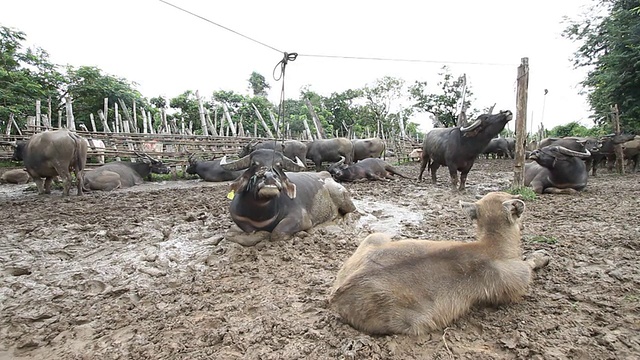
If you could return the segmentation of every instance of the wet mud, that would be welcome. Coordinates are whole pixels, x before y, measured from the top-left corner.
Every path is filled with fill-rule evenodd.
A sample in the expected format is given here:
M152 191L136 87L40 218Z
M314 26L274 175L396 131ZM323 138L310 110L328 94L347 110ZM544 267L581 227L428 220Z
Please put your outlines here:
M422 337L365 335L344 324L327 306L328 292L339 268L366 235L375 231L387 231L399 238L469 241L475 236L474 226L459 209L458 200L474 201L475 195L506 188L512 179L511 160L479 160L469 175L466 193L451 192L446 171L441 168L437 185L404 179L387 182L346 183L361 215L357 221L324 225L281 242L264 242L248 249L223 238L232 223L228 213L228 183L205 183L194 180L146 184L128 189L62 198L59 190L48 196L38 196L24 185L0 185L0 359L482 359L628 359L640 357L640 222L640 174L620 176L605 173L591 179L586 191L575 195L544 195L526 204L523 251L545 250L552 256L549 266L537 272L529 292L520 303L490 308L476 308L447 328ZM417 178L418 163L398 166L403 173Z

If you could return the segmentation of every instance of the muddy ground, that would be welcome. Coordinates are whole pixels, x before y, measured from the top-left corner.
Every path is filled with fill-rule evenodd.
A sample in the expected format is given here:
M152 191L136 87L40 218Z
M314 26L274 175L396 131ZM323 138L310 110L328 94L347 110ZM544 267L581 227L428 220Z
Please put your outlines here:
M552 257L551 264L536 274L532 287L521 303L493 308L478 308L449 327L424 337L363 335L342 322L327 306L327 294L339 268L368 233L379 230L392 232L401 238L473 240L474 226L461 212L457 201L507 187L512 177L510 160L480 160L470 174L466 193L459 194L449 191L446 171L440 169L438 186L404 179L387 183L347 184L362 216L356 224L326 225L283 242L268 242L249 249L222 239L230 224L226 183L212 184L193 180L150 184L110 193L95 193L82 197L38 196L15 185L0 185L0 269L0 359L449 359L628 359L640 357L640 222L640 174L621 177L605 173L591 179L586 191L575 196L545 195L527 203L523 241L525 252L544 248ZM418 173L416 163L398 167L414 178Z

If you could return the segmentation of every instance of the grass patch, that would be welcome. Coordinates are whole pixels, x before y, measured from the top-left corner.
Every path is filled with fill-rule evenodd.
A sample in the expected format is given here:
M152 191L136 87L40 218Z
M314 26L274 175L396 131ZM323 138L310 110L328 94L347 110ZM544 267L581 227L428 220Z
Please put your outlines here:
M0 168L12 168L24 166L22 164L22 162L16 162L9 160L0 160Z
M533 189L529 187L513 187L506 190L506 192L514 195L520 195L524 201L530 201L535 200L537 199L537 195Z
M541 235L531 235L529 236L525 236L525 239L527 242L534 243L554 244L558 243L558 239L554 237L550 237Z
M640 302L640 295L628 294L629 295L625 295L624 300L628 301L629 302Z

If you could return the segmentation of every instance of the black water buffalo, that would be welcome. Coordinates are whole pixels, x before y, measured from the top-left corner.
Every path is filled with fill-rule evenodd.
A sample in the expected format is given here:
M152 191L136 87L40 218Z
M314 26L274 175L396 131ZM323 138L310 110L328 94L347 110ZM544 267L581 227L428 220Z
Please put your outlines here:
M260 149L238 160L228 163L222 158L221 166L229 171L246 170L238 179L231 184L231 191L228 196L232 200L230 206L231 217L240 231L230 230L227 239L247 246L254 245L269 236L272 240L282 239L300 231L307 230L321 223L333 220L356 210L347 190L341 185L333 180L328 172L295 172L285 173L285 171L300 171L306 168L302 161L294 162L274 150Z
M294 161L297 156L302 161L306 160L307 148L305 143L295 140L271 140L259 142L254 140L245 145L238 155L241 158L258 149L270 149L281 152L290 159Z
M450 172L452 188L456 188L458 184L458 170L461 174L459 190L464 190L467 176L476 159L493 137L502 131L507 123L512 119L512 111L502 111L497 114L481 114L474 123L466 127L440 128L431 130L425 137L423 144L423 151L421 165L418 180L422 182L422 176L427 164L432 177L432 182L436 184L436 171L442 165L447 166Z
M191 155L189 158L189 167L185 170L189 174L196 174L203 180L209 182L218 182L236 180L242 173L242 171L230 171L225 169L220 166L221 159L205 161L198 161Z
M582 190L587 186L588 172L587 167L583 159L587 158L591 155L589 151L578 152L561 146L554 145L541 148L533 151L528 157L535 161L525 164L525 185L532 187L536 193L543 193L570 194Z
M306 158L312 160L315 165L316 171L321 171L322 162L338 162L343 156L345 159L345 163L350 165L353 161L353 144L348 138L335 138L331 139L317 139L307 144L307 153Z
M98 190L109 191L120 188L126 188L141 184L146 179L150 178L150 173L162 174L166 174L170 172L169 168L161 162L145 154L138 154L139 158L137 162L121 161L114 161L98 167L93 170L86 173L84 180L84 190Z
M538 145L538 148L542 148L548 146L554 145L561 146L574 151L579 152L583 152L586 150L593 154L593 153L598 152L601 145L600 140L594 137L563 137L561 138L546 138L541 140Z
M26 170L37 185L39 194L51 194L51 183L56 176L60 176L63 181L63 195L69 195L72 180L71 171L75 174L77 185L77 195L83 195L82 187L87 153L87 143L85 139L65 129L35 133L28 141L20 141L13 144L15 148L12 160L17 161L23 161Z
M375 158L367 158L350 165L344 164L344 157L342 160L332 165L328 168L328 172L332 175L335 180L351 182L362 180L376 180L383 181L395 179L392 175L396 175L404 178L408 178L407 176L401 173L396 169L381 159Z
M500 158L510 156L508 157L513 158L513 152L510 151L509 146L509 141L505 138L493 138L485 148L483 152L488 159L490 155L495 155L495 157Z
M625 134L615 135L610 135L604 136L600 139L601 145L598 152L591 154L592 175L595 176L597 175L597 169L604 159L605 162L610 161L611 165L615 160L615 146L620 144L624 144L634 139L635 136L631 134Z
M381 157L385 155L386 146L383 140L378 138L368 138L366 139L358 139L352 140L353 146L353 163L367 158L377 158Z

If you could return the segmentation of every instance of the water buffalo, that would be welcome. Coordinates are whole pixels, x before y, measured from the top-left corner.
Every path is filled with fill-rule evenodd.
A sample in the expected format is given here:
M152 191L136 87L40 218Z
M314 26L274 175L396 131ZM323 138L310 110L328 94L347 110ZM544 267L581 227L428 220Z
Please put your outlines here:
M367 158L378 158L385 155L386 146L383 140L378 138L369 138L365 139L358 139L352 140L353 146L353 163Z
M548 146L554 145L561 146L568 149L578 152L583 152L586 150L593 154L599 151L601 144L600 140L594 137L563 137L561 138L546 138L541 140L538 145L538 149Z
M536 193L572 194L582 190L587 186L588 172L587 168L583 159L589 158L591 155L589 151L578 152L561 146L554 145L545 147L533 151L528 157L536 162L525 163L525 185L532 187Z
M515 154L510 150L509 145L509 141L505 138L492 138L489 143L483 150L483 155L485 153L487 160L491 154L498 158L506 157L508 156L513 159Z
M397 175L404 178L409 178L381 159L375 158L367 158L350 165L344 164L344 157L340 161L332 165L328 168L328 172L332 175L335 180L351 182L362 180L374 180L385 181L395 179L392 175Z
M623 153L625 158L634 163L631 167L631 170L634 174L637 170L637 166L640 159L640 136L636 135L633 140L626 142L623 146Z
M218 182L236 180L242 173L242 171L230 171L225 169L220 166L221 159L205 161L199 161L193 158L193 155L189 155L189 167L185 170L189 174L196 174L203 180L209 182Z
M459 190L464 190L467 176L476 159L493 137L502 131L507 123L512 119L512 111L502 111L497 114L481 114L474 123L466 127L442 128L434 129L426 134L423 144L423 153L418 180L422 182L422 176L427 164L431 173L432 182L436 184L436 171L442 165L447 166L450 174L452 187L455 189L458 184L458 170L461 174Z
M413 149L409 154L408 156L411 161L420 161L422 157L422 154L423 150L421 149Z
M254 140L243 147L238 155L240 158L245 156L258 149L272 149L283 153L288 158L293 160L297 157L303 161L306 159L307 147L305 143L295 140L287 140L283 141L279 140L272 140L259 142Z
M353 144L348 138L334 138L332 139L317 139L307 144L307 153L306 157L314 162L316 171L320 171L322 170L321 166L323 161L332 162L338 162L343 156L345 159L345 163L350 165L353 161Z
M348 324L361 331L371 334L396 334L421 335L446 327L477 305L496 305L519 301L526 292L532 278L533 271L547 265L550 259L544 251L537 251L522 259L521 238L521 217L525 209L525 203L516 196L502 192L495 192L486 195L476 203L460 202L461 207L470 218L477 221L477 242L415 240L409 239L393 241L390 235L379 233L370 234L360 244L354 253L344 264L338 273L330 294L329 304Z
M148 179L151 173L162 174L166 174L170 172L169 168L161 162L145 154L138 154L139 158L137 162L121 161L114 161L98 167L93 170L86 173L84 181L84 190L97 190L110 191L115 189L131 187L143 183L144 179Z
M15 142L15 149L12 159L16 161L23 161L26 170L37 185L39 194L50 194L52 180L59 175L63 181L63 195L69 195L72 180L71 171L75 174L77 185L77 195L83 195L83 182L87 151L87 143L85 139L72 132L65 129L36 133L26 141Z
M604 160L605 162L610 160L611 165L615 160L615 146L620 144L624 144L634 139L635 136L631 134L625 134L615 135L610 135L604 136L600 139L601 145L598 152L592 154L591 159L592 171L592 175L595 176L597 175L597 169ZM589 168L586 169L589 171Z
M30 177L26 170L22 169L14 169L3 172L0 178L0 184L8 183L9 184L25 184L31 181Z
M224 157L221 162L221 166L229 171L246 170L238 179L231 184L231 191L228 197L232 199L230 206L231 217L239 229L232 229L227 235L227 239L246 246L251 246L269 237L273 240L284 239L297 232L309 229L319 224L329 221L356 210L348 191L341 185L333 180L328 172L298 172L285 173L285 171L300 171L306 168L299 158L295 162L275 151L261 148L238 160L228 163Z

